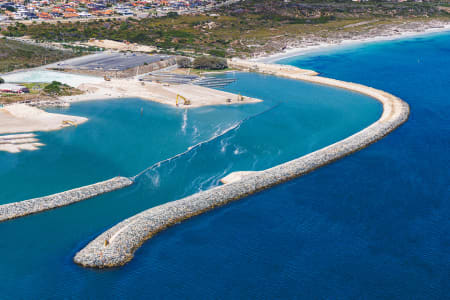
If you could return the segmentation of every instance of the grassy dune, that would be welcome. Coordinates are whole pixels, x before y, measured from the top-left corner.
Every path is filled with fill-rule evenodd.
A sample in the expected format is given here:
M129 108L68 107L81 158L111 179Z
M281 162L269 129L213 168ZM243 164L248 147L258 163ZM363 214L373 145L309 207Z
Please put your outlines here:
M46 63L50 63L76 56L72 51L62 51L50 49L38 46L31 45L3 38L0 38L0 73L9 72L18 69L36 67Z

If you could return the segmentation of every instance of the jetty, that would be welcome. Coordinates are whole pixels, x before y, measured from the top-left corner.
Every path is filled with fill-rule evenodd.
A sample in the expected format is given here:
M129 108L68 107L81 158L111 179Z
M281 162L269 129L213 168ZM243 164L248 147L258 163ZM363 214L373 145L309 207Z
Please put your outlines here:
M0 205L0 222L25 216L68 205L78 202L106 193L129 186L134 182L126 177L114 177L114 178L104 181L82 187L47 196L12 203Z

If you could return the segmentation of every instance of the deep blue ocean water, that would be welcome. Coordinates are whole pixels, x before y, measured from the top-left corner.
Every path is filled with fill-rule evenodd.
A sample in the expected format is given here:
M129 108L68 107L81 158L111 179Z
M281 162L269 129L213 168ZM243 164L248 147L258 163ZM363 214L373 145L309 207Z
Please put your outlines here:
M325 76L361 83L388 91L407 101L411 106L411 119L388 137L361 151L303 177L177 225L156 236L137 251L135 259L122 268L101 271L80 268L71 262L75 252L109 226L141 210L215 185L222 174L235 170L262 169L312 151L348 135L374 121L380 113L377 103L362 96L338 90L260 75L239 73L237 83L226 88L266 100L262 105L204 109L205 120L197 121L194 110L188 112L185 132L183 112L177 111L173 127L189 136L170 149L177 153L195 140L195 131L205 128L204 139L217 132L217 126L230 126L248 117L256 115L225 135L159 167L153 168L139 177L135 186L63 208L0 224L2 262L0 270L1 298L141 298L224 299L235 298L294 299L446 299L450 285L449 158L447 154L450 142L448 89L450 85L450 34L422 38L372 44L289 60L288 63L319 71ZM128 168L125 160L112 155L109 164L116 163L125 174L136 174L143 159L151 163L171 156L172 152L156 155L153 147L148 157L143 154L146 145L142 141L140 151L109 142L113 146L139 157ZM98 116L87 102L86 107L74 106L73 113L84 110ZM233 117L224 117L227 109L235 110ZM157 141L164 145L164 131ZM214 122L216 130L209 129L208 122ZM104 137L99 129L97 140ZM98 105L103 109L111 105Z

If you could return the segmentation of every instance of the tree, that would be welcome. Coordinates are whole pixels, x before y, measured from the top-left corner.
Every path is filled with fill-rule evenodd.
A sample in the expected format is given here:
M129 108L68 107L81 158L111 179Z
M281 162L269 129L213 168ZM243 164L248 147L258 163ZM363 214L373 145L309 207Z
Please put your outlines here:
M56 81L51 81L53 82L46 86L45 85L44 92L51 95L56 95L60 94L62 85L64 85L60 82Z
M177 63L180 68L190 68L192 67L192 63L190 59L186 57L180 57L178 58L177 59Z
M222 70L228 68L227 62L226 59L210 56L202 56L195 58L193 62L193 67L196 69L201 69L218 70Z
M5 82L3 78L0 77L0 84L3 84Z

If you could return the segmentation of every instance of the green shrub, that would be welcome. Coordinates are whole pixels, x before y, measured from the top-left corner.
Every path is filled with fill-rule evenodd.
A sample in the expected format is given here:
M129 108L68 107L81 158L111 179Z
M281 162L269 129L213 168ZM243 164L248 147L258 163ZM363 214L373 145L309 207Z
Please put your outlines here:
M5 82L3 78L0 77L0 84L4 83Z
M177 12L168 12L167 15L168 18L177 18L179 16Z
M61 89L63 85L61 82L56 81L52 81L52 83L51 83L44 88L44 92L51 95L58 95L61 93Z
M227 62L225 59L217 57L209 56L201 56L196 58L195 58L193 62L193 67L196 69L201 69L218 70L222 70L228 68Z

